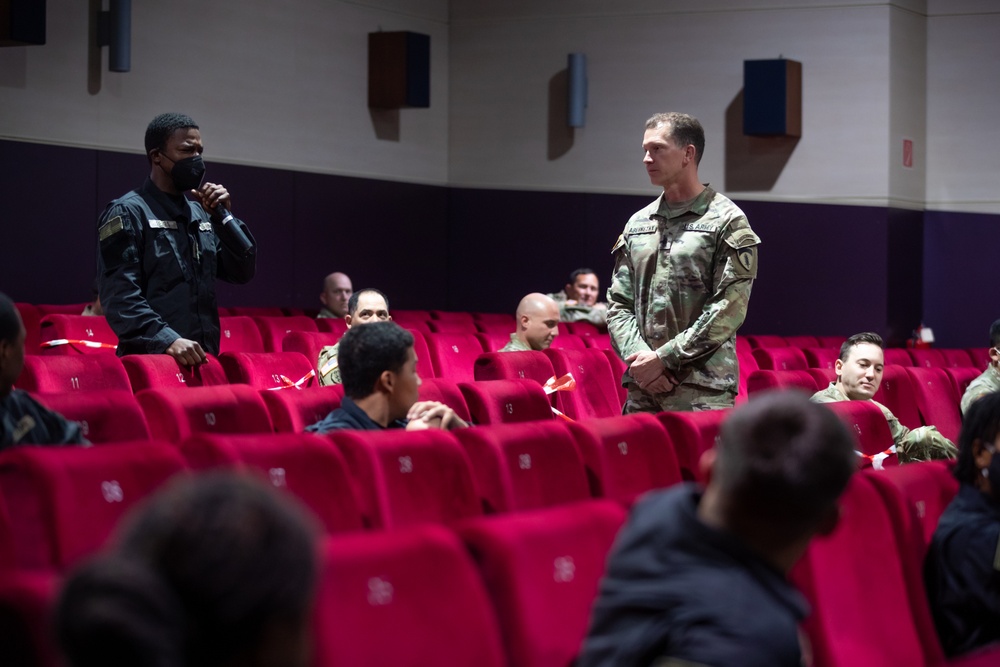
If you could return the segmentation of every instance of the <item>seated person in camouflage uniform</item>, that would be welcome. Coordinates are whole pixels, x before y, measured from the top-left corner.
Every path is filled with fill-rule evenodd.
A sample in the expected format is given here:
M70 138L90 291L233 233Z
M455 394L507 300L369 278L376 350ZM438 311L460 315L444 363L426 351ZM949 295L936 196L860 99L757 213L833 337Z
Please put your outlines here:
M867 400L878 406L887 420L900 463L938 459L951 459L957 456L956 446L932 426L924 426L911 430L902 425L889 409L872 399L880 385L883 373L884 359L882 338L877 333L867 332L850 336L841 347L840 355L835 364L837 379L828 388L814 394L810 400L819 403L826 403L853 400Z
M19 313L11 299L0 292L0 451L17 445L34 444L54 445L75 444L89 444L83 436L79 425L44 407L22 390L14 389L14 385L23 368L24 362L26 332Z
M588 321L602 328L607 328L607 303L598 303L599 289L599 281L595 272L588 268L579 268L572 272L569 279L563 290L547 295L559 305L561 321L565 322Z
M558 325L560 316L559 307L553 299L546 295L539 293L531 293L522 298L516 312L516 321L517 330L511 334L509 341L499 352L542 350L548 349L558 334Z
M409 431L436 428L450 430L469 426L451 408L439 402L418 400L421 381L416 371L417 360L413 347L413 335L393 322L375 322L362 326L354 327L345 334L339 344L339 363L345 395L340 407L315 424L306 428L308 432L323 433L339 429L378 430L389 428L404 428Z
M995 320L990 328L990 363L982 374L970 383L962 397L960 406L963 416L973 403L989 393L1000 391L1000 320Z
M381 321L392 321L389 314L387 297L377 289L367 288L352 294L347 305L347 313L344 318L348 329L355 325ZM341 377L338 362L339 341L336 345L322 347L320 351L317 364L320 385L329 386L341 384Z

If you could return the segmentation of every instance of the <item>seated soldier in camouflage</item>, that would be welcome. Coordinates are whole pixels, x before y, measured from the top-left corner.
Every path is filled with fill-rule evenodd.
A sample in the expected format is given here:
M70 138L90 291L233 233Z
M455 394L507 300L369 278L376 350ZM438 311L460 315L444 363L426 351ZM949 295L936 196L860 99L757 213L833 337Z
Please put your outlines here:
M549 294L559 307L561 321L566 322L588 321L602 328L607 328L607 304L598 302L599 292L599 281L595 272L588 268L579 268L572 272L568 282L562 291Z
M380 321L392 321L389 314L387 297L377 289L367 288L352 294L348 302L348 312L344 317L348 330L354 325ZM327 386L341 384L341 377L338 361L339 341L336 345L322 347L317 364L320 385Z
M972 404L989 393L1000 391L1000 320L995 320L990 328L990 363L982 374L970 383L961 399L961 411L964 416Z
M560 317L559 307L553 299L546 295L539 293L531 293L522 298L516 312L516 331L510 335L510 340L499 352L541 350L548 349L558 334L558 325Z
M834 365L838 379L827 388L814 394L810 400L819 403L827 403L851 400L867 400L878 406L887 420L900 463L938 459L951 459L957 457L957 448L933 426L924 426L911 430L902 425L889 409L872 399L879 387L882 379L884 363L883 340L877 333L866 332L853 335L842 345L839 358Z

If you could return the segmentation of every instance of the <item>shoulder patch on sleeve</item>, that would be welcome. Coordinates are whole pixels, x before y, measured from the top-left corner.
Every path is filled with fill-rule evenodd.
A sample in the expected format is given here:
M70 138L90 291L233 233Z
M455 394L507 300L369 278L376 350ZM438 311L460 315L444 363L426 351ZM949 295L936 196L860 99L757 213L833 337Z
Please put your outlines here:
M124 227L121 216L116 216L107 222L99 228L99 240L102 241L119 232L123 231Z
M749 228L738 229L727 235L725 239L727 244L736 249L744 248L758 244L761 242L758 236Z
M625 245L625 238L623 233L618 238L611 251L613 253L617 252L621 248Z

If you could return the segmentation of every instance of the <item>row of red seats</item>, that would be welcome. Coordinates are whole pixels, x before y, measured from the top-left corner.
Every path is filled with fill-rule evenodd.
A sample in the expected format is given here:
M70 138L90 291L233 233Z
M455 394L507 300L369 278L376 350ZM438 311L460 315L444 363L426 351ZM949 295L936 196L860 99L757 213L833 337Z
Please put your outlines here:
M894 348L885 348L884 353L885 365L894 365L933 368L977 368L981 370L989 363L989 348L950 349L916 348L912 349ZM759 369L774 370L802 370L810 368L834 368L839 355L839 349L829 348L815 348L779 347L752 349L748 358L744 349L741 359L745 359Z

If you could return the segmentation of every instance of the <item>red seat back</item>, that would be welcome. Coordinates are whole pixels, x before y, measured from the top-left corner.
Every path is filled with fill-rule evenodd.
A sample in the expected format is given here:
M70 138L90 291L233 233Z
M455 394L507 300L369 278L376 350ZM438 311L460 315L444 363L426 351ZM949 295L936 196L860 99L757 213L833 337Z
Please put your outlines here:
M442 320L434 319L427 323L431 333L458 334L476 334L479 330L475 323L470 319L446 319Z
M782 336L776 335L749 335L745 337L753 349L784 347L789 345Z
M35 355L40 353L41 332L40 331L42 314L37 307L29 303L17 302L15 305L19 312L26 331L25 346L25 353L28 355Z
M282 348L282 340L287 333L294 331L318 332L315 319L304 316L278 316L274 317L260 316L254 316L253 319L259 329L263 343L265 352L280 352Z
M586 343L583 337L565 332L560 332L560 334L554 338L550 349L570 349L577 350L586 349L589 347Z
M835 363L839 357L839 348L803 348L803 352L806 358L807 364L809 368L822 368L835 369Z
M922 422L926 425L933 425L948 439L957 442L961 426L962 418L959 406L960 398L950 377L943 367L928 368L924 367L906 368L912 380L917 405Z
M918 562L922 563L925 553L942 514L957 494L959 489L959 483L953 474L953 461L927 461L888 468L877 475L898 489L920 527L921 542L919 551L916 555Z
M348 329L346 322L343 318L315 318L318 333L325 333L336 334L339 339Z
M891 365L902 366L913 366L913 360L906 349L898 348L883 348L885 366Z
M472 382L475 378L473 369L477 358L484 350L476 334L442 334L430 334L425 337L436 377L441 377L457 382Z
M964 349L944 348L940 350L945 359L946 368L977 367L973 360L972 356Z
M512 379L514 380L486 380L469 383L462 383L458 385L468 409L472 422L479 425L549 420L553 418L551 403L540 384L531 380Z
M332 411L339 407L344 396L343 385L321 387L312 387L301 390L261 390L260 395L270 416L275 433L301 433L309 426L319 421Z
M247 316L225 316L220 318L220 353L231 352L265 352L264 345L260 330L254 320Z
M577 321L575 322L561 322L560 327L561 331L564 327L566 332L575 335L585 337L607 335L606 328L602 328L589 321Z
M576 420L598 417L609 417L621 414L622 408L618 390L619 379L614 376L607 358L602 351L594 349L549 349L544 352L551 362L557 378L571 373L576 381L576 389L572 391L558 392L556 396L557 407L569 417Z
M705 451L714 448L721 424L730 413L730 409L696 412L662 412L656 415L666 430L675 449L682 476L686 480L695 480L704 481L700 471L700 460Z
M913 429L924 425L917 404L917 399L912 379L905 366L887 364L884 368L883 375L879 389L874 396L874 400L887 407L900 422L908 428Z
M40 324L41 355L114 354L119 340L105 318L98 316L85 316L77 314L50 314L42 317ZM61 340L69 340L69 344L56 344Z
M894 444L886 419L880 409L869 401L844 401L823 404L828 408L835 412L848 427L856 438L857 450L868 457L875 456L888 451ZM893 453L882 461L880 465L886 467L898 465L898 457ZM859 458L859 465L864 466L872 465L870 458Z
M292 390L317 386L315 363L299 352L268 352L262 353L228 352L220 355L219 360L231 384L247 384L257 389Z
M814 348L819 346L819 343L815 336L807 335L797 335L793 336L784 336L787 346L801 348Z
M468 423L473 421L468 406L458 383L446 379L429 377L431 378L423 378L419 390L419 401L434 401L445 404L453 410L457 416Z
M121 390L94 390L83 392L48 394L40 394L35 397L48 408L63 415L66 419L80 423L82 435L93 443L119 442L150 439L150 432L144 415L131 391Z
M946 369L945 370L952 382L958 396L961 398L964 394L970 383L982 373L982 370L977 368L964 368L955 367Z
M906 350L913 362L912 366L927 368L944 368L948 366L947 359L941 350L929 348L911 348Z
M477 358L474 365L474 372L475 380L528 379L543 384L556 374L548 357L542 351L517 351L515 352L488 352L480 354Z
M145 389L163 387L193 387L222 385L230 383L218 358L209 354L208 361L204 364L194 367L180 365L174 358L166 354L157 355L125 355L121 360L134 393Z
M224 386L158 389L149 389L138 392L136 397L145 415L153 437L177 443L196 433L270 433L273 429L267 409L256 390L245 384L222 385Z
M753 350L753 356L760 370L781 370L785 371L796 370L804 370L809 367L806 361L806 357L801 349L796 347L777 347L773 348L760 348Z
M296 352L302 354L311 362L313 370L318 370L317 365L320 352L324 347L335 345L341 338L340 333L293 331L285 335L282 341L282 352Z
M113 355L90 355L54 356L33 355L25 357L23 369L15 384L19 388L31 392L45 393L80 392L96 390L131 390L131 385L121 360Z

